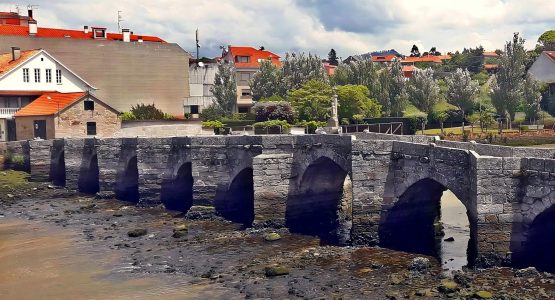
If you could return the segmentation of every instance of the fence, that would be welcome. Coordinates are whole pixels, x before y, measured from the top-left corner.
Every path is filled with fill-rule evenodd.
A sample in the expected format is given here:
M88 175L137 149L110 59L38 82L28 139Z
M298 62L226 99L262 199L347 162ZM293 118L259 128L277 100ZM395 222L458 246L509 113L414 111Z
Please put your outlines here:
M392 122L390 123L383 123L365 124L343 125L341 127L343 133L363 132L366 130L369 132L403 135L403 122Z

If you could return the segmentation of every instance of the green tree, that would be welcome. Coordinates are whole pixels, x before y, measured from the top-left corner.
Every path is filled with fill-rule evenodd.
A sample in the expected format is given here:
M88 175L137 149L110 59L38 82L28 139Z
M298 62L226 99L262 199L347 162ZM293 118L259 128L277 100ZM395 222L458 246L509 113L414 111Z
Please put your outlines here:
M258 71L254 73L253 77L250 83L251 92L253 97L253 100L257 101L262 98L268 98L275 95L281 96L285 96L286 94L285 88L282 82L282 74L280 69L276 66L269 60L264 60L260 63L260 67Z
M435 115L436 119L440 124L441 133L443 136L444 132L444 122L448 119L449 115L447 112L448 111L437 111Z
M376 97L375 92L377 92L378 78L378 73L379 67L369 59L358 61L354 61L348 64L340 64L336 69L335 74L331 78L332 83L336 85L345 85L349 84L356 85L363 85L367 87L373 97Z
M337 57L336 51L332 48L328 54L328 61L330 65L333 65L338 66L339 63Z
M467 112L473 108L479 90L479 86L477 81L472 80L468 70L457 69L456 71L452 73L446 78L447 88L446 98L449 103L458 107L463 118L463 133L464 131L464 122L465 112Z
M439 94L440 90L437 82L434 78L434 71L430 68L424 70L415 72L415 73L411 78L407 87L407 90L410 101L419 109L424 112L430 114L432 111L435 104L438 103L440 95Z
M332 88L328 83L315 80L311 80L306 83L297 89L290 91L287 98L298 115L298 118L303 121L327 121L330 116L331 105L331 101L333 93Z
M541 51L551 51L555 50L555 30L548 30L543 33L538 39L538 46L541 47Z
M500 57L498 66L498 70L491 85L492 89L491 94L492 102L499 115L508 116L510 121L514 120L516 111L522 101L525 69L526 52L524 48L524 39L520 38L518 33L515 33L512 40L506 43L504 52Z
M527 119L531 122L535 122L539 118L541 110L541 100L542 96L540 91L541 87L540 83L533 78L529 75L527 75L524 84L523 92L524 104L524 109Z
M282 81L287 91L297 89L310 80L320 81L326 83L330 82L326 73L321 60L319 57L311 54L305 55L304 53L292 54L287 53L281 70L282 70L283 77Z
M411 52L410 57L420 57L421 55L419 49L416 45L413 45L410 52Z
M407 103L407 99L405 79L400 62L396 61L388 68L384 68L379 74L378 79L379 84L375 87L377 88L375 94L378 101L382 107L382 109L386 115L398 117L402 115L404 109Z
M234 68L232 64L221 62L223 63L218 64L218 69L214 81L214 86L210 89L214 97L216 106L226 117L232 114L237 98L237 90L235 76L235 72Z
M381 107L377 102L377 101L368 97L369 91L367 87L362 85L346 85L337 87L337 92L339 105L338 109L339 119L346 118L352 119L354 115L361 115L364 117L378 117L381 113Z

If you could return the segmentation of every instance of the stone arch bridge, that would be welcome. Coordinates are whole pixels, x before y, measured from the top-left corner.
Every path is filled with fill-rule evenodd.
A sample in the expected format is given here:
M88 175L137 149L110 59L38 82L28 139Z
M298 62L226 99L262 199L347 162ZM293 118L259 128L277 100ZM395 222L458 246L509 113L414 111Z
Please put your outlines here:
M534 264L531 253L555 250L555 241L545 242L554 235L555 199L555 150L518 148L443 141L421 136L398 136L368 133L351 135L310 135L147 138L77 139L12 142L0 144L7 157L23 156L26 168L34 179L50 180L71 189L113 197L143 205L163 205L169 209L186 211L193 206L214 206L219 213L230 220L248 225L285 226L297 232L333 237L338 242L394 247L397 239L414 238L414 243L426 244L433 238L425 234L438 216L439 200L444 190L450 189L467 209L471 235L469 249L480 262L495 264L512 261L516 265Z

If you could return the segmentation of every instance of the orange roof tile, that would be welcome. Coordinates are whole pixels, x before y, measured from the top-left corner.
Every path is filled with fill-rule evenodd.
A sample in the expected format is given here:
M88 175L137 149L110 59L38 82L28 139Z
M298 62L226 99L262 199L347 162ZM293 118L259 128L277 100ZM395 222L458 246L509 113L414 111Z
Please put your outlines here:
M371 58L373 62L390 62L394 61L397 56L395 55L380 55L376 56L372 56Z
M484 64L484 68L489 70L490 69L497 69L498 67L498 65L496 64Z
M483 52L482 56L483 55L485 57L498 57L499 55L495 52Z
M429 56L413 57L405 57L402 61L402 63L413 62L427 62L442 63L443 60L451 59L451 56L447 55L436 56L428 55Z
M44 94L20 110L14 115L15 117L36 116L44 116L53 115L59 111L67 107L84 96L86 92L71 93L67 93L49 92Z
M87 33L81 30L71 30L39 27L35 36L41 38L61 38L84 39L94 39L92 29ZM29 26L9 25L0 25L0 36L4 35L29 36ZM133 34L131 37L131 41L137 41L141 36L144 41L166 43L163 39L153 36L142 36ZM107 33L107 38L104 40L123 40L123 35L119 33Z
M19 59L15 60L12 60L12 53L10 53L0 54L0 76L1 76L14 69L19 65L40 51L40 49L35 49L33 50L21 51L21 55Z
M551 59L555 60L555 51L545 51L543 52L551 58Z
M281 66L281 62L279 60L280 56L277 55L269 51L265 50L259 50L252 47L247 47L229 46L229 50L234 60L235 68L259 68L260 64L259 60L266 60L271 59L272 63L277 66ZM248 63L244 63L235 61L236 56L249 56L250 60Z

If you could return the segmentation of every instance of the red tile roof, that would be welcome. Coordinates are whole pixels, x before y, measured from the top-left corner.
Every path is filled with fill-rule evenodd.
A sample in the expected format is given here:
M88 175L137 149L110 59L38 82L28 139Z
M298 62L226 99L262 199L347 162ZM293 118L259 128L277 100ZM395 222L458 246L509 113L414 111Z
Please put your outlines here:
M21 55L19 59L16 60L12 60L12 53L10 53L0 54L0 76L1 76L12 70L25 61L40 51L40 49L37 49L33 50L21 51Z
M483 52L482 56L483 55L485 57L498 57L499 55L495 52Z
M498 65L496 64L484 64L484 68L487 70L496 69L498 68Z
M406 57L400 62L405 63L425 62L441 63L444 59L445 60L451 59L451 56L447 55L436 56L428 55L429 56L413 57Z
M44 116L53 115L59 111L60 111L72 104L76 101L82 98L85 94L85 92L71 93L67 93L49 92L44 94L20 110L14 115L15 117L36 116Z
M371 57L373 62L390 62L394 61L397 56L395 55L383 55L379 56L373 56Z
M94 39L92 29L87 33L81 30L72 30L49 28L45 28L39 27L35 36L41 38L61 38L84 39ZM10 25L0 25L0 36L4 35L29 36L29 30L28 26ZM118 33L107 33L107 38L104 40L123 40L123 35ZM158 37L150 36L142 36L142 40L149 42L158 42L165 43L165 41ZM132 34L131 37L131 41L137 41L141 36Z
M555 51L545 51L543 52L551 58L551 59L555 60Z
M247 47L229 46L228 50L231 54L233 58L234 62L236 68L259 68L260 64L259 60L266 60L271 59L272 63L277 66L281 66L281 62L279 60L280 56L266 50L259 50L252 47ZM237 56L250 56L249 62L245 63L237 62L236 59Z

